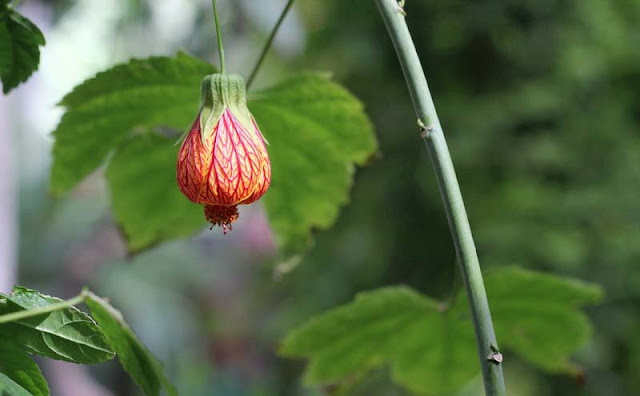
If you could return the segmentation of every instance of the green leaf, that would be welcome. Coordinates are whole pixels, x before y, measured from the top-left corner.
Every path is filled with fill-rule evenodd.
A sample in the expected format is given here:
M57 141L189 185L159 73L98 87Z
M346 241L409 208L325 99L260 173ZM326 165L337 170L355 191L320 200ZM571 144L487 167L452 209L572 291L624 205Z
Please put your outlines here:
M184 130L197 114L200 83L204 75L212 73L213 67L186 54L179 54L174 58L160 57L132 61L101 73L77 87L60 102L67 110L55 132L54 157L51 181L52 191L59 193L65 192L102 164L109 153L114 153L107 171L114 212L128 239L130 250L139 250L163 240L196 232L205 223L199 207L180 195L175 182L176 149L171 141L155 135L143 136L156 125ZM375 137L362 105L347 91L320 74L309 74L296 77L255 95L249 106L271 144L269 148L273 169L272 185L264 201L280 245L285 253L296 253L308 246L312 229L328 228L336 219L340 206L347 203L355 164L364 164L376 148Z
M178 395L175 389L169 382L160 363L142 343L123 319L122 315L104 300L92 293L88 293L86 303L90 309L93 316L103 329L111 346L115 350L122 365L136 383L142 387L146 395L159 395L163 386L170 396Z
M0 396L32 396L32 394L9 377L1 372L0 373Z
M26 81L33 72L37 69L40 59L40 53L39 46L43 46L46 43L44 37L40 30L30 21L18 13L10 9L4 9L0 8L0 78L2 82L4 95L6 94L22 82Z
M0 324L0 336L9 339L25 348L28 352L59 360L83 364L95 364L111 359L114 355L99 327L89 316L73 306L48 313L27 318L8 323ZM41 294L37 291L24 288L16 287L11 295L6 296L6 304L0 304L0 314L45 307L49 305L63 302L63 300Z
M3 391L8 392L9 395L18 394L23 391L11 392L3 388L3 378L7 378L24 389L25 394L36 396L49 396L49 389L46 381L35 362L21 349L8 340L0 340L0 394L4 395Z
M12 64L12 57L7 55L11 54L12 45L10 33L6 23L0 21L0 77L6 73L10 71ZM0 15L2 15L2 11L0 7Z
M367 117L360 102L346 90L322 74L307 74L290 79L274 87L253 95L249 107L268 141L273 174L271 186L265 197L265 205L279 244L285 253L297 253L308 246L312 229L325 229L331 226L337 217L340 207L348 201L353 177L354 164L363 165L375 151L377 146L372 126Z
M66 111L54 133L55 139L53 151L54 156L51 179L51 190L55 193L64 193L101 165L107 157L128 135L137 129L146 130L150 127L161 126L183 130L195 119L199 108L200 84L204 76L215 71L210 64L184 53L179 53L174 57L155 57L131 61L100 73L78 86L60 102ZM173 172L161 176L173 179Z
M363 373L386 362L390 363L394 379L413 391L440 393L452 391L474 376L478 370L473 334L469 322L452 320L439 311L437 302L405 287L391 287L359 294L353 302L323 314L292 332L283 343L281 353L287 356L311 358L305 377L307 384L335 383Z
M517 353L523 358L543 369L552 372L574 373L576 367L568 361L569 356L587 342L591 334L591 326L587 316L577 309L582 306L599 302L603 296L602 289L598 286L567 278L511 267L487 275L485 282L497 336L502 347Z
M112 207L116 220L121 226L127 238L130 250L134 251L148 246L158 241L191 234L203 227L205 223L202 206L194 204L184 197L179 190L175 178L177 149L173 141L153 133L133 137L117 151L111 160L107 170L106 176L110 186Z
M479 363L464 291L459 294L450 308L404 287L388 287L376 291L359 294L353 302L323 314L291 332L282 345L281 352L286 356L310 358L305 378L309 384L332 383L346 381L386 362L391 366L393 379L416 393L451 393L479 374ZM491 306L494 324L502 348L513 351L540 368L553 372L572 372L573 368L567 358L588 340L591 325L578 307L600 301L602 293L599 287L570 279L513 268L506 268L489 274L485 281Z

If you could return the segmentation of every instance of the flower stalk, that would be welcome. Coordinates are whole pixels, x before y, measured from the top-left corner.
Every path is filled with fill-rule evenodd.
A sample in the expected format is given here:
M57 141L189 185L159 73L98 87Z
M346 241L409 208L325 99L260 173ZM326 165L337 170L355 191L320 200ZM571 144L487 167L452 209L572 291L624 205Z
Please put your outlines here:
M404 1L388 0L375 0L390 35L403 71L418 119L422 137L433 164L454 243L461 274L464 282L471 311L484 383L486 396L506 396L502 367L502 356L499 352L477 254L461 192L446 141L436 112L423 69L405 20Z
M295 0L289 0L282 12L279 18L274 26L260 55L257 62L252 71L247 81L246 87L248 91L252 84L268 52L279 29L291 8Z
M217 7L217 0L212 0L216 32L218 47L220 63L220 73L223 74L225 73L225 58L224 49L222 41L221 28L219 21Z

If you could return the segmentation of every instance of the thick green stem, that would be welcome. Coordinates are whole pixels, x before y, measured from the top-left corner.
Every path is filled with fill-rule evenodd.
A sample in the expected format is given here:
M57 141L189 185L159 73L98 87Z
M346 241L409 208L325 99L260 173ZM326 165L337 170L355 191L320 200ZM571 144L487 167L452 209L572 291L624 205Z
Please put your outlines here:
M222 41L221 29L219 21L217 8L217 4L216 0L212 0L212 4L213 8L216 31L218 46L220 62L220 73L225 74L225 60L224 49Z
M425 143L433 164L440 189L456 251L461 274L465 285L473 321L484 382L486 396L501 396L506 395L501 362L502 358L498 351L497 343L476 250L458 182L448 148L419 58L405 20L405 13L401 4L394 0L376 0L380 12L384 20L396 50L411 96Z
M272 44L276 34L293 4L295 0L289 0L282 12L274 27L271 32L255 66L254 67L246 83L247 91L252 84Z
M0 324L5 323L11 322L48 313L58 310L67 308L74 306L83 302L86 297L84 293L79 295L68 300L63 301L59 303L48 305L44 307L33 309L19 311L7 314L0 316Z

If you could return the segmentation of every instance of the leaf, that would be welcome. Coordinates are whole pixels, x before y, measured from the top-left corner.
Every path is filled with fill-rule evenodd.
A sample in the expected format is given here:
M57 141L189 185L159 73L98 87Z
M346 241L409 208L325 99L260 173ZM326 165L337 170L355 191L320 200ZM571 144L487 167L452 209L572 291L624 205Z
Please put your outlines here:
M132 61L101 73L77 87L60 102L67 110L55 132L54 159L51 181L52 191L59 193L67 191L104 162L109 153L114 153L107 172L115 216L127 236L130 249L139 250L162 240L192 234L204 225L201 208L180 196L174 179L176 151L173 142L158 136L142 137L157 125L184 130L197 114L199 96L198 88L203 76L214 72L211 66L186 54L179 54L174 58L160 57ZM321 75L311 74L294 78L256 95L250 106L263 131L272 144L269 149L273 168L273 180L265 201L270 219L283 251L287 253L296 253L308 246L312 228L328 228L336 219L340 206L347 202L355 164L363 164L376 149L376 141L362 105L348 91Z
M7 340L0 340L0 394L4 395L3 391L7 392L9 395L18 394L23 391L10 391L3 388L3 378L7 378L24 389L25 394L36 396L49 396L49 389L46 381L35 362L21 349ZM9 386L8 380L5 386Z
M51 190L55 193L64 193L101 165L112 151L137 127L146 130L150 127L163 126L180 130L185 130L197 115L200 97L200 84L204 76L213 72L213 68L210 64L184 53L179 53L174 57L153 57L145 59L135 59L100 73L78 86L60 102L66 111L54 133L55 139L53 151L54 157L51 179ZM172 178L173 172L162 177Z
M111 160L106 175L110 186L112 207L116 219L123 229L128 241L129 248L134 251L148 246L158 241L191 234L204 226L204 218L201 206L194 204L184 197L178 189L175 177L177 148L172 141L156 134L151 133L146 135L133 137L117 151Z
M269 218L279 243L285 253L296 253L309 246L311 229L325 229L331 226L337 217L340 207L348 201L353 177L354 164L363 165L375 151L377 146L372 126L365 113L362 104L345 89L321 74L306 74L288 80L274 87L258 93L249 102L249 107L268 141L273 174L271 186L264 199Z
M30 352L54 359L83 364L95 364L111 359L114 355L99 327L89 316L74 307L70 307L0 325L0 334L3 338L12 340ZM6 296L7 304L0 304L0 314L45 307L49 305L64 302L59 299L41 294L37 291L19 287L15 287L11 295Z
M88 291L86 303L90 309L93 316L103 329L111 346L115 350L122 365L136 383L142 387L146 395L160 395L160 390L164 387L170 396L178 395L175 389L170 383L165 375L161 364L140 341L124 320L120 312L114 309L108 302Z
M501 347L517 352L524 359L547 371L559 373L575 373L575 366L568 361L568 357L587 341L591 333L591 326L586 315L577 309L578 307L599 302L602 298L603 293L600 287L573 279L530 271L515 267L508 267L488 274L485 279L485 284L497 337ZM468 310L466 296L461 293L451 311L467 314Z
M7 376L0 371L0 396L32 396L32 394L24 388Z
M468 322L451 320L439 312L437 302L405 287L389 287L370 292L358 294L354 302L325 313L292 332L283 343L281 353L287 356L311 358L305 377L306 383L313 384L340 382L387 362L391 365L393 378L413 391L440 393L452 391L477 374L478 366L472 330Z
M3 93L6 94L22 82L26 81L33 72L37 69L40 59L40 53L39 46L45 45L45 39L42 33L32 22L13 10L9 9L3 9L6 3L0 9L0 76L3 86Z
M304 357L311 360L304 377L309 385L347 381L387 362L391 367L394 380L416 393L452 393L479 373L479 363L464 291L459 294L450 308L405 287L389 287L370 292L359 294L353 302L324 313L290 333L283 343L280 353L293 357ZM485 280L497 335L503 349L512 350L540 368L553 372L573 372L567 358L586 341L590 331L590 325L585 315L578 310L579 306L595 303L601 299L602 293L599 287L573 280L516 268L505 268L488 275Z
M567 278L525 270L520 268L512 267L502 269L488 275L485 282L497 336L503 348L510 349L537 366L551 372L573 373L576 369L568 360L569 356L587 342L591 334L591 326L586 315L577 309L582 306L599 302L603 296L602 289L598 286Z

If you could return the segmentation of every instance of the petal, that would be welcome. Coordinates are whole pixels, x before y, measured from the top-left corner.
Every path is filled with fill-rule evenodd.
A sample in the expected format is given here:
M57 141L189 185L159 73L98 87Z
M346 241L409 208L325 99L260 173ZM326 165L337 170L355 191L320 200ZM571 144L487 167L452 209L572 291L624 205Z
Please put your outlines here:
M257 165L259 172L253 193L240 203L244 204L249 204L256 201L264 195L270 186L271 178L271 166L270 161L266 147L265 141L256 122L252 119L254 128L253 135L255 136L254 141L258 149L259 155L256 157L260 160Z
M204 179L203 170L206 166L206 158L200 154L203 152L201 139L199 115L192 125L191 129L181 146L178 157L177 170L177 179L178 185L183 194L192 201L198 203L204 183Z

